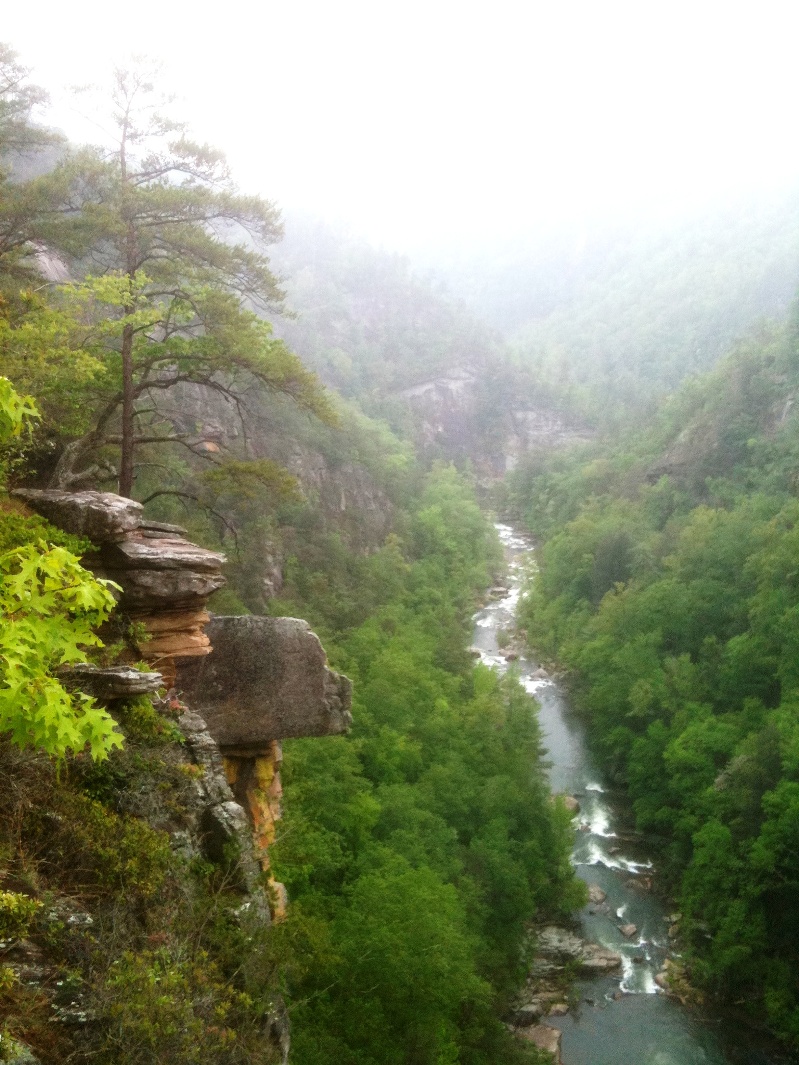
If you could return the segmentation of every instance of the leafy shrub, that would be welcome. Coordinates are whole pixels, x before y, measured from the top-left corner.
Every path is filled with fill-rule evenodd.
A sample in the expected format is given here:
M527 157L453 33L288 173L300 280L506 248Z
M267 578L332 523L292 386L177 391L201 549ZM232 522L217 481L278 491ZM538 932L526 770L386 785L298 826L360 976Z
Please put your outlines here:
M36 914L41 907L41 903L27 895L13 892L0 891L0 940L18 939L25 937Z

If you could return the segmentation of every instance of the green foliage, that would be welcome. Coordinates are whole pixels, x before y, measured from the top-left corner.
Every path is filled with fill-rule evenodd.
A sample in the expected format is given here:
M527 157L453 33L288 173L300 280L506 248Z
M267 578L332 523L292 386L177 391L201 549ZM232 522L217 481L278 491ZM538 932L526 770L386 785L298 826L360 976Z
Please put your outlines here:
M380 605L328 647L335 663L355 679L354 730L349 738L287 743L284 777L288 804L275 853L276 873L286 882L293 902L288 921L314 928L314 952L289 985L295 1011L294 1057L300 1063L464 1062L535 1060L516 1049L496 1018L523 972L519 949L525 922L537 915L565 912L583 900L568 861L571 826L550 803L540 760L540 741L533 703L515 681L474 665L464 652L476 592L484 588L499 557L496 544L465 483L451 468L441 467L428 477L409 522L409 540Z
M151 699L147 696L139 696L125 701L118 711L126 732L140 742L161 745L182 742L182 734L176 724L157 711Z
M104 337L113 337L113 323L98 320L90 324L85 301L69 300L65 290L57 290L46 302L39 293L25 289L13 303L0 304L0 362L17 389L34 393L41 410L44 432L66 434L84 432L88 424L88 414L106 371L96 352Z
M20 436L28 424L38 416L38 411L31 397L20 396L6 377L0 377L0 442L4 443L13 438Z
M100 993L100 1001L105 1001L103 1041L96 1060L109 1065L123 1061L132 1065L168 1065L178 1062L182 1065L204 1065L210 1058L219 1065L233 1065L240 1062L255 1065L271 1065L275 1060L275 1049L264 1039L260 1051L242 1040L236 1026L253 1003L248 995L228 983L218 965L206 951L200 950L190 957L182 957L164 946L158 949L139 952L127 951L110 966Z
M516 359L531 373L536 395L552 406L616 431L629 424L631 416L649 417L655 402L692 375L710 370L735 342L765 316L784 315L790 305L798 266L799 202L794 188L780 197L726 205L697 216L671 220L667 226L642 226L591 235L576 261L573 244L564 240L557 249L526 247L518 256L497 265L502 287L495 299L496 317L512 332ZM485 300L485 291L474 295Z
M2 509L4 504L0 502L0 555L4 555L16 549L33 543L44 542L67 549L72 554L79 557L87 553L91 546L88 540L65 532L52 525L40 516L24 514L19 511Z
M156 89L151 72L140 62L135 69L116 71L109 98L100 105L117 131L107 148L84 154L80 205L73 223L90 249L92 272L82 283L63 286L60 295L75 316L83 320L92 339L91 352L104 371L92 385L89 430L62 453L58 475L62 481L87 475L86 462L96 466L109 453L119 456L120 492L129 496L135 479L133 457L146 445L180 443L196 456L206 455L204 436L179 431L169 408L159 401L165 392L187 383L206 396L219 395L241 414L244 394L260 389L288 396L303 410L333 424L335 412L319 382L258 315L279 308L283 297L264 251L282 235L277 207L262 198L238 193L221 152L190 140L183 124L169 117L169 103Z
M164 831L155 830L139 818L117 814L102 803L80 794L65 793L58 800L60 821L42 812L31 814L29 832L39 837L42 847L52 861L72 864L72 871L66 873L67 880L87 894L99 895L122 891L129 895L129 901L147 902L153 900L163 888L172 865L172 858L168 835Z
M17 546L0 554L0 732L7 732L16 746L38 748L53 756L62 757L69 751L78 752L87 747L94 758L101 758L122 742L111 717L84 694L68 692L53 673L58 667L85 660L85 648L102 645L94 630L107 618L115 605L108 581L98 581L80 566L79 559L64 547L38 542ZM19 435L27 422L36 415L36 408L29 399L21 399L5 378L0 378L0 441ZM20 535L20 524L6 519L2 525L6 545Z
M292 963L292 946L285 934L277 945L257 906L242 907L242 897L221 868L196 857L189 861L171 845L174 835L195 833L198 802L196 779L201 770L178 744L166 745L130 715L121 715L126 744L99 764L84 754L57 767L48 760L19 755L8 745L0 745L0 774L15 785L0 792L0 876L3 884L24 881L36 901L16 891L0 891L0 929L8 913L12 935L27 934L38 948L47 971L58 972L58 981L45 995L36 984L0 982L0 1050L14 1040L25 1042L45 1065L69 1059L111 1065L136 1065L156 1061L192 1065L211 1057L222 1065L272 1065L279 1056L269 1035L278 983L277 966ZM84 1026L53 1023L61 1008L77 1008L95 1021Z
M41 905L38 901L26 895L14 892L0 891L0 940L6 941L25 937Z
M114 608L114 600L107 583L96 580L81 567L78 559L64 548L41 544L18 548L0 556L0 653L3 662L0 695L0 731L8 732L16 746L37 748L59 758L68 751L79 752L87 745L93 757L101 758L122 742L111 717L86 695L69 692L53 673L58 667L85 660L85 649L102 643L94 632Z
M7 44L0 44L0 315L7 299L13 302L21 286L38 275L33 242L39 241L52 247L64 229L66 201L71 189L61 176L43 175L42 170L51 169L61 148L62 137L36 122L37 113L48 97L44 91L28 82L28 69L23 67L14 51Z
M795 468L799 423L791 408L799 377L796 328L763 329L759 337L743 344L712 374L692 381L676 394L647 432L620 439L599 458L577 457L521 474L511 489L535 530L544 534L540 573L522 610L532 638L572 670L574 694L586 717L594 746L633 799L639 828L662 840L662 869L679 900L690 980L726 1000L746 1003L755 1015L764 1010L776 1032L795 1043L799 993L788 975L799 963L799 869L796 864L799 773L796 718L799 696L796 559L799 550Z

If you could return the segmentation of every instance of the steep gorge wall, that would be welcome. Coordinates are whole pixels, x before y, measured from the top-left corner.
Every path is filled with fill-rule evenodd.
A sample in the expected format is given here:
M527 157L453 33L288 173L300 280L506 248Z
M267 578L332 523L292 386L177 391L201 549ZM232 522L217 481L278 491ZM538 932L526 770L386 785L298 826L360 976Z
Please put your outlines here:
M330 735L345 732L351 723L351 685L348 679L330 670L320 641L302 619L249 616L212 618L206 610L208 598L225 584L223 556L188 542L179 528L146 521L141 504L109 493L20 490L17 496L64 530L87 537L97 549L85 562L98 576L109 578L119 584L117 616L126 622L133 655L145 661L158 672L142 674L125 667L77 670L76 681L89 684L100 698L112 699L165 686L174 700L185 700L190 711L185 720L210 764L224 772L228 792L203 814L209 849L223 852L225 840L236 837L246 821L251 827L255 858L269 879L272 915L279 918L286 907L285 889L271 877L268 851L281 813L281 740L289 737Z
M536 400L534 396L517 395L506 405L492 406L486 392L486 382L479 371L457 367L448 373L428 380L394 394L393 400L406 408L410 416L415 437L422 452L457 459L469 459L480 474L490 477L500 477L515 467L522 456L532 451L557 449L592 437L593 433L585 427L567 421L562 415Z

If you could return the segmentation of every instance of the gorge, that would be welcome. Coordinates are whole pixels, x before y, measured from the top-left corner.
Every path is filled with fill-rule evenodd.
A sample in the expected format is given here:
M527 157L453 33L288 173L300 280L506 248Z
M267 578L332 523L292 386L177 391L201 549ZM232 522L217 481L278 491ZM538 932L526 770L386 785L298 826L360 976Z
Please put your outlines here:
M222 153L191 137L145 64L118 71L96 110L105 144L78 148L36 119L43 98L12 50L0 44L0 1061L56 1065L550 1065L553 1052L569 1065L788 1065L799 1046L799 314L790 299L798 284L799 195L794 187L682 218L565 220L561 232L525 233L411 259L237 186Z
M536 569L533 541L508 525L496 525L509 565L508 593L492 600L475 615L474 643L484 663L501 671L512 669L537 700L552 794L576 798L575 837L572 859L578 875L589 887L589 904L577 915L580 940L565 930L545 929L539 936L539 951L522 1001L545 1002L534 1011L529 1009L524 1024L538 1023L563 1033L558 1053L563 1065L612 1065L625 1060L657 1065L768 1065L785 1060L765 1037L739 1019L684 1007L669 990L668 965L680 965L679 915L670 914L646 838L631 830L629 809L623 795L609 785L587 746L583 725L569 705L568 692L556 675L550 676L528 651L508 654L508 636L516 631L518 602ZM577 980L567 996L563 991L548 994L552 963L578 965ZM586 941L616 954L617 970L597 971L587 979ZM565 1017L556 1005L565 999L572 1004ZM547 1002L557 1007L547 1016ZM517 636L509 646L519 646Z

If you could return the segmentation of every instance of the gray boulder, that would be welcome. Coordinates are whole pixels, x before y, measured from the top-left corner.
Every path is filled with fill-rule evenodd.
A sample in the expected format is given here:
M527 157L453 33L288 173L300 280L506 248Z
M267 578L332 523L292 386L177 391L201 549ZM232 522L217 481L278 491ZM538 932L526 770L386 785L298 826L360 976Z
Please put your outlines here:
M303 736L321 736L346 732L351 724L351 681L328 668L325 653L317 636L310 629L307 622L298 619L248 616L212 618L206 630L214 650L206 658L180 661L176 683L192 707L204 718L212 735L223 749L245 753L262 751L271 740Z
M615 970L621 966L622 960L620 954L598 944L587 942L567 930L554 926L548 926L538 932L536 944L536 957L531 971L538 972L544 971L544 966L558 968L574 962L580 971L587 975L591 975Z
M156 692L163 684L162 674L158 672L143 672L127 666L118 666L103 668L84 663L67 666L59 672L59 677L67 687L76 688L99 699L112 699L127 698Z
M55 490L21 489L11 494L22 500L52 523L67 532L87 537L94 543L112 542L123 539L127 534L138 528L142 520L143 506L139 503L112 493L93 491L71 492Z

